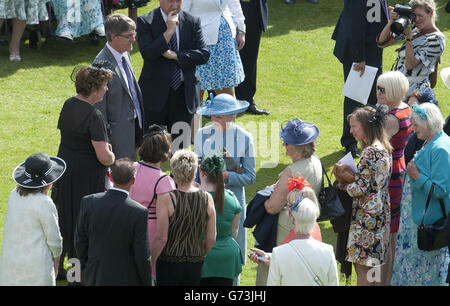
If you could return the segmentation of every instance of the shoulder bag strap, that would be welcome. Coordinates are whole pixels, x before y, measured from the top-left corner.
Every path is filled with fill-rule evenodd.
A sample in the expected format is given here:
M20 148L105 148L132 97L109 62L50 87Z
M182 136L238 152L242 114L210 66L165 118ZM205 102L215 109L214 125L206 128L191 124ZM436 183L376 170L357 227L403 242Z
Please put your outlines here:
M434 189L434 184L433 182L431 187L427 198L425 210L424 210L420 226L424 226L423 225L424 218L430 202ZM443 211L445 212L445 210ZM443 214L445 215L445 213Z
M323 173L322 176L322 180L321 187L324 187L324 181L323 177L325 176L327 180L330 187L332 186L332 184L323 165L321 162L321 164Z
M324 286L322 281L320 279L313 271L310 266L308 262L305 258L300 251L300 250L295 247L290 243L287 244L295 251L307 268L310 274L311 275L312 275L315 282L320 286Z

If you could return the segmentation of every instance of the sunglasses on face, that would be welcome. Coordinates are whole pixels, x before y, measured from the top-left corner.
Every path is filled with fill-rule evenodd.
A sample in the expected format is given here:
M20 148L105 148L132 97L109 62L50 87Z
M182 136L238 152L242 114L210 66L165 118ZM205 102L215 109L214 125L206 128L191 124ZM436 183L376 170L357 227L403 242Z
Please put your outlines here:
M383 94L385 94L385 88L378 86L377 85L377 90L381 92Z

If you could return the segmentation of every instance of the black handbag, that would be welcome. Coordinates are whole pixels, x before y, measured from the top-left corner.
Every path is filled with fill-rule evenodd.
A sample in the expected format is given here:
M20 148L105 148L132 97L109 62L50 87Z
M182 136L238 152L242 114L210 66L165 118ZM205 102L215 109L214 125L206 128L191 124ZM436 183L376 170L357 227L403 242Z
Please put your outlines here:
M322 164L322 170L323 172L321 186L318 198L320 206L320 215L317 221L323 221L338 217L344 214L345 211L338 195L337 187L332 184L328 176L326 171ZM324 175L328 182L328 187L324 187Z
M419 250L427 251L431 251L439 249L447 246L447 243L445 234L445 230L447 218L446 216L444 203L442 199L439 199L440 204L443 215L443 218L440 219L433 224L429 225L423 225L424 218L432 196L434 189L434 182L430 189L422 219L417 231L417 242Z

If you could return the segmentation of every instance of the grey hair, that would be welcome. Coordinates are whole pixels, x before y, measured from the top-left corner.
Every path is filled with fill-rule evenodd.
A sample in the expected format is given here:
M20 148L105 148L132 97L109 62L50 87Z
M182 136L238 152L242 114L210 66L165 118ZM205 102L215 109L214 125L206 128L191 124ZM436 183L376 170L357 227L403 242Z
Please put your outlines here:
M296 151L300 152L303 158L308 158L312 156L315 152L316 150L316 146L315 142L311 142L303 145L294 145Z
M107 39L110 43L112 40L111 35L113 35L117 36L125 32L136 29L136 25L134 21L130 18L127 16L123 14L111 14L106 17L104 22L105 30L105 34L107 38Z
M304 198L299 204L297 209L290 212L294 220L295 231L296 235L311 235L318 215L319 215L319 209L317 205L313 201L308 198Z
M432 103L427 102L420 104L420 108L427 114L427 119L422 119L419 114L413 111L411 115L411 118L414 124L418 125L424 128L428 131L430 131L430 134L434 136L443 130L444 120L441 112L439 107Z

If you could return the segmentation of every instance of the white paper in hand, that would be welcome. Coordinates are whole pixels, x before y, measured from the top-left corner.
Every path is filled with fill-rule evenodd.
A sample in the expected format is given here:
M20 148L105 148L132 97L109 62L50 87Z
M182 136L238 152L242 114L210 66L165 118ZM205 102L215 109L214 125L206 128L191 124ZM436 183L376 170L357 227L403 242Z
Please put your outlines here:
M369 97L372 86L378 70L378 68L366 65L364 74L360 78L360 72L355 70L351 69L343 89L342 94L347 97L363 104L366 105ZM354 62L352 66L355 64Z
M359 172L355 163L352 155L351 152L348 152L343 158L338 161L338 164L342 164L350 166L354 173L358 173Z

